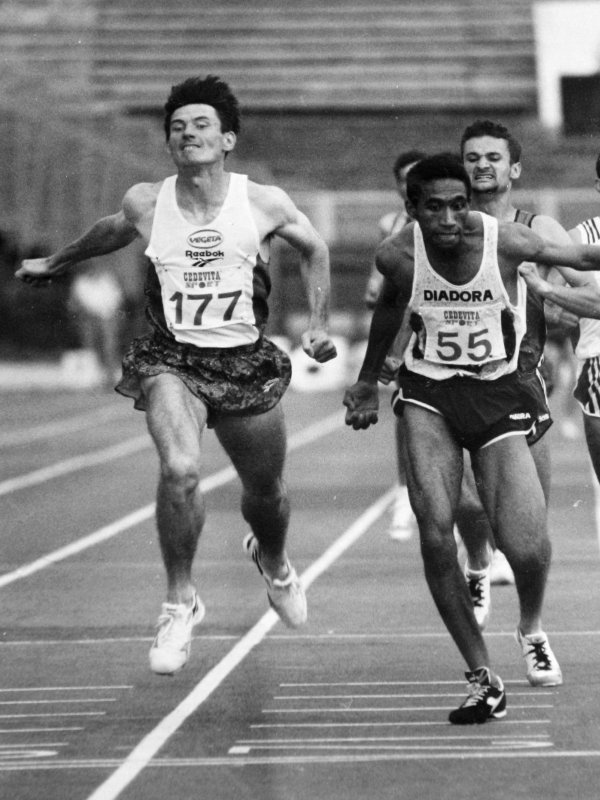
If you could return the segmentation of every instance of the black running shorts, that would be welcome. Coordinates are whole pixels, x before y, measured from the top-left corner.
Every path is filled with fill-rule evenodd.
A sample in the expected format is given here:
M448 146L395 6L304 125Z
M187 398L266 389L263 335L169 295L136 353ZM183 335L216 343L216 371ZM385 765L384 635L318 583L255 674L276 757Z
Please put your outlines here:
M544 421L539 404L544 394L538 376L534 373L521 374L515 372L492 381L486 381L457 376L437 381L409 371L403 364L398 375L398 389L391 401L395 413L400 416L406 403L420 406L444 417L454 437L459 445L471 451L475 451L509 435L522 435L539 438L552 423L549 414Z

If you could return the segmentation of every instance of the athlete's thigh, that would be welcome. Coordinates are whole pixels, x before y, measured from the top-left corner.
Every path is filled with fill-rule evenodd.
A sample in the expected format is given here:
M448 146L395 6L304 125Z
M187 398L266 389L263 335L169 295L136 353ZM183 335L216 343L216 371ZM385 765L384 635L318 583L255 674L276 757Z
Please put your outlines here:
M207 410L202 400L194 395L178 377L169 373L162 373L158 375L142 378L141 384L146 402L146 416L148 428L161 456L166 457L175 452L198 456L203 432L207 418Z
M457 443L443 417L413 404L406 403L404 410L404 431L406 452L407 480L412 504L418 518L434 518L441 524L447 523L449 517L453 517L460 495L463 466L462 448Z
M522 514L537 518L545 518L545 503L543 491L532 455L525 436L517 435L502 438L474 453L472 459L479 493L485 509L494 529L501 514L512 513L516 516Z
M280 403L263 414L239 416L231 415L221 417L215 425L215 433L236 469L245 486L267 486L282 476L286 453L286 434L283 410Z
M536 470L543 490L546 503L549 503L551 483L551 466L549 441L545 435L530 446L530 452L535 464Z

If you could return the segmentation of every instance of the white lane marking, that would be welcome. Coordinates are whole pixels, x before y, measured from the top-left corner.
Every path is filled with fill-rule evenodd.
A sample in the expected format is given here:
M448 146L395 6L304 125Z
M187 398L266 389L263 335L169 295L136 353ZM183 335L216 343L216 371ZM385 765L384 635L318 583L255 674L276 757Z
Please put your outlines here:
M155 503L151 503L108 525L72 543L50 553L34 561L0 577L0 588L31 575L47 567L109 539L153 517L155 510ZM343 423L343 416L340 411L322 419L289 437L288 452L308 444L340 427ZM237 474L233 467L229 466L201 481L200 487L203 492L208 492L234 479ZM149 441L145 436L145 441Z
M114 773L89 796L88 800L114 800L151 761L154 756L185 721L221 684L227 677L264 638L279 619L271 608L214 668L206 674L187 697L150 732L131 752ZM308 586L370 528L374 521L386 510L395 494L395 486L381 497L370 507L301 576L304 585Z
M256 750L286 751L344 751L365 752L372 751L383 752L392 750L405 751L432 751L441 750L445 752L472 750L473 744L460 744L456 745L446 744L422 744L418 745L400 744L379 744L375 745L365 744L327 744L323 745L269 745L235 746L229 749L229 755L244 755ZM493 742L489 744L496 749L505 749L548 748L552 747L552 742L529 740L520 740L516 742Z
M414 699L437 698L451 698L462 697L464 693L440 693L436 692L422 693L373 693L364 694L345 693L335 694L295 695L277 695L272 698L275 701L300 700L326 700L339 699L343 700L366 699ZM511 693L511 698L517 696L523 697L525 696L540 697L539 690L530 691L515 693Z
M23 699L11 700L0 700L0 706L42 705L57 704L99 703L109 703L116 702L118 698L79 698L75 699L63 698L56 698L52 699L35 699L27 700Z
M149 436L145 434L103 449L70 458L16 477L11 478L0 482L0 496L34 486L93 466L97 466L116 459L125 457L150 447L151 443Z
M25 733L29 734L34 733L65 732L73 732L86 730L84 727L76 726L63 726L59 727L43 727L19 728L13 727L4 729L0 728L0 734L5 733L16 734L21 733Z
M447 710L447 706L419 706L375 707L354 707L346 708L324 707L283 709L262 709L262 714L280 714L284 715L301 714L313 714L315 715L324 713L341 714L355 714L374 713L417 712L440 711ZM553 704L517 704L511 703L511 709L541 709L554 708Z
M456 753L423 751L407 753L339 754L321 755L277 756L223 757L187 759L166 758L153 760L148 766L155 769L168 768L195 768L202 770L208 767L278 766L321 764L346 764L411 761L456 761ZM523 749L510 751L487 748L483 751L470 748L461 755L461 761L472 760L501 759L509 760L600 759L600 751L589 750L559 751L545 748L541 749ZM111 769L123 764L117 759L64 759L37 763L25 762L0 765L0 772L13 771L39 771L97 769ZM97 800L107 800L115 794L100 795Z
M301 743L305 744L316 743L337 743L380 742L449 741L478 741L488 739L492 741L501 740L516 740L516 734L484 734L478 732L472 735L440 735L432 734L428 735L394 736L315 737L247 739L237 739L237 745L274 744L288 744ZM550 735L546 733L539 733L533 734L527 733L522 736L528 739L532 738L545 739Z
M256 723L248 726L252 729L261 729L272 730L276 729L325 728L405 728L418 727L422 728L433 727L439 727L448 728L448 723L444 721L392 721L370 722L330 722L316 722L304 723L300 722L286 723ZM503 719L502 724L503 728L513 725L549 725L550 719L529 719L525 720Z
M93 711L85 712L67 712L37 713L4 714L0 714L0 719L38 718L70 717L99 716L106 716L106 711Z
M119 690L132 689L133 685L101 685L97 686L91 685L83 685L79 686L55 686L33 687L10 687L0 688L0 693L19 693L42 692L65 691L72 691Z
M41 440L72 433L87 429L120 417L125 418L131 411L130 407L118 406L103 407L64 419L29 427L0 432L0 447L6 447L32 443Z

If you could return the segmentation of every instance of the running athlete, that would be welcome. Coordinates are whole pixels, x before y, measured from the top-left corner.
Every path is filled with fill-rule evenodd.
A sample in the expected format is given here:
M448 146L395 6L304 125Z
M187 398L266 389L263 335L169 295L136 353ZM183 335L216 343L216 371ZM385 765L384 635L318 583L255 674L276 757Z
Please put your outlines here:
M152 263L147 283L147 316L153 332L135 340L123 360L123 375L116 390L134 399L135 407L146 412L147 423L160 460L156 518L168 589L150 655L150 666L156 674L174 674L188 661L193 626L201 620L205 610L192 581L192 564L206 515L199 479L203 462L202 434L206 426L212 427L243 482L241 511L251 530L243 544L266 582L269 601L287 627L302 625L307 617L305 592L285 552L290 502L283 478L286 436L280 400L292 377L289 358L264 337L270 281L267 268L270 238L278 235L300 252L310 308L309 328L301 338L305 352L320 363L336 357L335 348L327 332L330 286L328 248L310 223L280 188L253 183L246 176L226 171L223 162L235 146L240 124L238 102L227 84L216 77L190 78L173 87L165 106L164 129L176 173L155 184L135 184L125 195L120 212L97 221L83 236L47 258L24 261L16 277L40 286L82 260L117 250L140 238Z
M582 410L585 436L589 453L596 476L600 482L600 323L599 319L581 318L579 322L579 337L575 351L578 362L578 376L574 395ZM600 216L595 216L585 220L568 232L575 243L584 243L600 247ZM595 166L596 175L595 190L600 193L600 155L598 155ZM600 291L600 273L594 273L593 276Z
M541 236L558 244L569 244L568 234L557 221L546 215L535 215L514 207L511 194L513 181L521 175L521 145L505 126L488 120L475 122L464 130L461 140L461 156L471 182L472 194L471 208L489 214L502 222L518 222L526 225ZM527 292L527 328L520 348L518 371L524 375L526 391L532 392L538 405L537 426L528 439L547 503L550 490L550 462L547 441L543 436L552 423L544 382L541 372L546 334L543 298L539 292L543 283L546 297L577 314L592 308L595 315L599 314L600 296L591 275L560 269L570 286L562 286L552 270L552 284L537 278L537 272L533 266L532 290ZM490 582L515 582L510 569L500 550L495 549L492 531L478 501L471 473L468 468L459 518L459 527L468 555L465 571L479 622L482 628L490 617ZM535 685L555 684L560 676L545 637L541 634L530 640L521 639L529 680ZM542 274L550 278L548 268L540 267Z
M519 223L500 223L491 216L469 210L470 180L462 164L453 156L443 154L421 160L409 173L407 210L415 221L380 246L376 261L385 281L371 323L366 354L357 382L345 392L346 422L358 431L378 422L378 374L407 310L410 315L412 334L399 375L400 412L404 414L409 495L419 528L426 579L436 606L468 667L469 698L448 717L453 724L479 723L505 715L506 699L502 681L493 669L458 560L453 528L460 497L463 468L463 448L469 449L480 497L499 544L511 562L520 591L519 636L541 632L541 606L549 561L550 548L546 528L545 499L525 437L536 427L536 406L523 390L523 377L516 371L526 323L526 289L518 269L523 261L591 270L600 266L600 248L555 245Z
M398 541L403 541L413 536L414 518L408 497L402 449L402 419L397 417L395 423L396 446L397 486L388 533L391 538ZM406 199L406 180L408 172L415 163L425 156L424 152L417 150L409 150L399 154L393 165L393 173L397 192L400 202L398 210L386 213L378 222L380 241L391 235L399 233L409 220L405 205ZM365 293L365 305L370 309L374 308L383 281L383 277L373 261ZM388 384L394 379L401 360L401 354L395 344L384 368L384 373L379 379Z

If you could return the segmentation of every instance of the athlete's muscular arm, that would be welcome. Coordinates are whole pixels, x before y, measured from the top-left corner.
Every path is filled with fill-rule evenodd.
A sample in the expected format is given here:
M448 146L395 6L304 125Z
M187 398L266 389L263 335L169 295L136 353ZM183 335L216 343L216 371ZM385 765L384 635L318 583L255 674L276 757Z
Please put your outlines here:
M527 227L519 223L504 223L499 226L498 247L498 254L501 259L518 266L523 260L552 267L569 267L578 271L591 271L600 269L600 248L592 245L574 244L557 244L540 236Z
M564 280L561 282L546 277L546 280L526 268L520 269L530 287L548 301L578 317L584 316L600 318L600 294L593 276L570 269L566 267L556 266L556 270ZM559 246L563 245L568 246L573 242L580 244L579 240L574 238L555 220L548 216L538 215L534 219L531 227L533 231L543 238ZM552 311L551 318L555 317L556 313Z
M392 240L386 240L377 252L376 261L379 270L384 276L384 282L375 307L371 322L366 352L357 382L346 391L343 402L347 409L346 424L351 425L355 430L367 428L378 421L378 389L377 382L385 359L400 329L410 294L407 267L402 258L402 249L396 238Z
M80 237L48 257L24 260L14 276L27 283L37 286L44 285L55 276L61 275L69 268L90 258L104 255L120 249L130 244L139 234L137 223L143 215L144 206L142 185L138 185L129 190L124 198L121 210L114 214L101 218L95 223Z
M302 347L309 356L322 363L337 356L335 346L328 334L330 291L330 268L328 247L305 215L299 211L287 194L277 187L258 187L255 183L252 187L251 201L255 210L260 231L263 239L274 235L282 238L298 251L301 257L301 272L307 296L310 315L309 327L302 337Z

